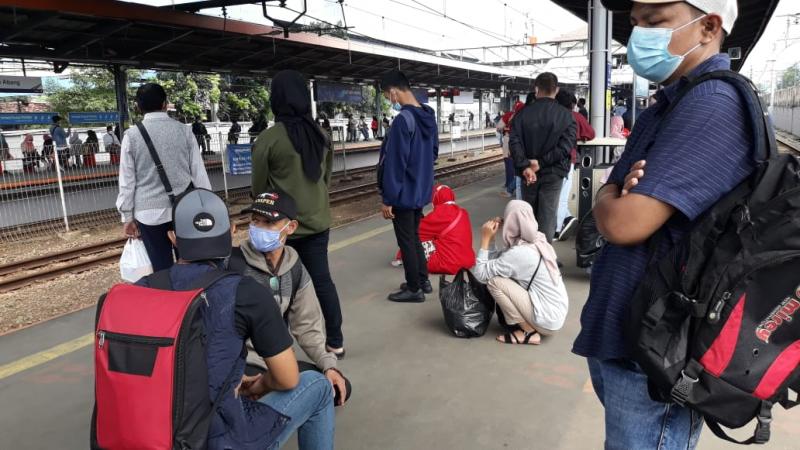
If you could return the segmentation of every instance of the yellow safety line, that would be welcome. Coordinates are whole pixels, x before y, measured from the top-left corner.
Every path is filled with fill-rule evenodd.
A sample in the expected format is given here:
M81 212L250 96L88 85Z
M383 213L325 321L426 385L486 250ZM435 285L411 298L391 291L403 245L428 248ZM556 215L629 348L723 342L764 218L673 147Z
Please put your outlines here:
M31 355L19 359L10 363L0 366L0 380L50 361L90 345L94 342L94 334L90 333Z
M19 359L7 364L0 366L0 381L18 373L40 365L93 344L95 335L91 333ZM372 238L393 229L392 225L385 225L375 229L367 231L356 236L334 243L329 246L329 253L339 250L365 240ZM465 202L482 196L488 192L499 190L495 188L487 188L466 196L458 200Z

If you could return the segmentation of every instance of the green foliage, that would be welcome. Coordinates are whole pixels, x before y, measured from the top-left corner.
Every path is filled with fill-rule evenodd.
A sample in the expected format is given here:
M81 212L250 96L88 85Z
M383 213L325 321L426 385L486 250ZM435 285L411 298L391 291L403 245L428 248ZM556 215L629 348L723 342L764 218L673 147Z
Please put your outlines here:
M159 72L156 77L156 81L162 85L167 93L168 101L174 105L178 118L185 122L191 122L194 118L199 117L204 120L208 119L205 112L211 109L211 104L219 101L221 96L220 85L220 76L215 74L186 74L175 72Z
M800 65L796 63L784 71L778 87L778 89L786 88L796 86L800 81Z
M46 101L51 105L54 110L64 117L70 112L93 111L116 111L116 102L113 75L110 70L103 68L89 68L73 72L70 76L69 82L65 83L54 80L48 80L45 84ZM129 79L137 79L142 73L137 70L129 70ZM128 97L132 99L136 90L128 87Z
M262 113L266 118L270 118L270 98L269 91L266 87L266 79L229 77L222 80L221 87L222 92L220 100L219 116L221 120L256 120Z

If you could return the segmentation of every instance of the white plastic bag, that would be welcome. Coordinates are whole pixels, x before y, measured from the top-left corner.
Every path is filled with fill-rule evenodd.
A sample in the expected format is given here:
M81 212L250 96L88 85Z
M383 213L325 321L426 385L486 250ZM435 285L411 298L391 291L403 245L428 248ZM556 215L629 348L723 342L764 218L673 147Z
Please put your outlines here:
M152 265L143 242L139 239L129 238L124 247L119 263L121 278L125 281L133 283L143 277L153 273Z

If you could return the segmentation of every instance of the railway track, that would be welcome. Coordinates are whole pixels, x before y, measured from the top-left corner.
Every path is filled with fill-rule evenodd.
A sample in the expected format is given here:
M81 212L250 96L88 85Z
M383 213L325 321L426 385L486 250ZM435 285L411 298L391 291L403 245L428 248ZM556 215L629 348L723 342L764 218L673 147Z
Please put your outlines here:
M125 238L113 240L81 247L53 254L23 260L0 266L0 293L12 291L35 283L54 279L64 274L81 272L108 263L118 261L125 243ZM378 194L376 182L371 182L330 191L330 201L332 205L338 205L363 199ZM495 155L489 157L451 165L436 170L437 179L453 176L502 162L502 156ZM232 214L231 219L238 226L246 225L249 221L249 214Z

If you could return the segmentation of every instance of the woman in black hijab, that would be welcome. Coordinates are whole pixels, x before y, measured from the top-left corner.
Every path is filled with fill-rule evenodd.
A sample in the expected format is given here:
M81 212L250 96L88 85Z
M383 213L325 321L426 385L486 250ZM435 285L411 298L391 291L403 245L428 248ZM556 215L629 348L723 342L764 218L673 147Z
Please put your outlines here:
M270 103L276 122L283 123L294 148L301 156L304 174L312 181L317 181L322 174L321 164L327 142L326 136L311 115L311 99L307 81L298 71L286 70L279 73L272 79Z
M272 80L270 96L271 109L275 117L275 125L260 134L253 145L252 156L252 181L253 195L257 196L269 189L277 188L290 195L296 201L298 227L293 234L287 237L282 233L281 239L289 239L286 243L294 249L310 275L325 319L327 348L338 357L344 357L341 310L337 291L330 275L327 252L331 219L328 187L332 171L333 157L328 138L311 116L311 98L307 80L298 71L288 70L277 73Z

